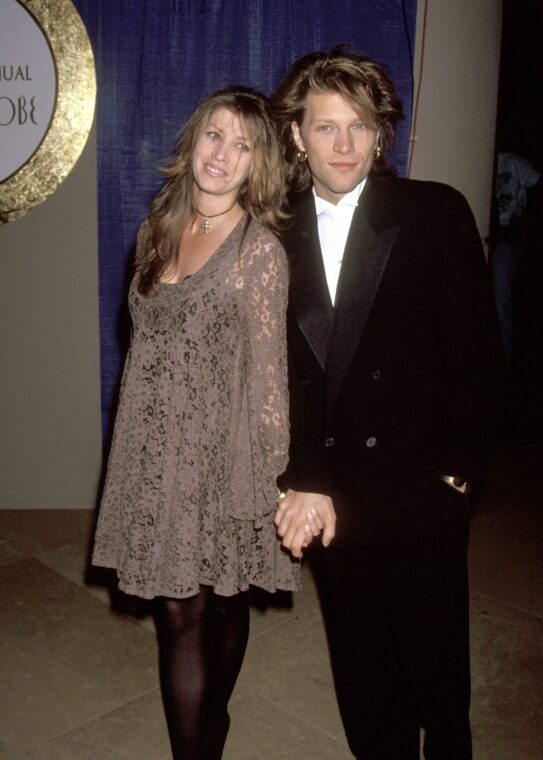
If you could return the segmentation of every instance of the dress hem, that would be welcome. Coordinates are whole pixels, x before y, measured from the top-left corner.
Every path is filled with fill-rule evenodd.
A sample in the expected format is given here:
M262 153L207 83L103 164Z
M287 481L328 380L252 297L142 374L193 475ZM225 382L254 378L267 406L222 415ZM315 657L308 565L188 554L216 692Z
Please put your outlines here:
M200 578L199 586L210 586L217 595L226 597L247 591L252 587L257 588L272 594L279 591L294 592L300 591L302 587L301 582L294 579L290 582L281 584L274 587L253 579L239 587L235 588L230 584L217 582L208 578ZM194 596L199 593L199 588L192 590L188 590L182 594L176 593L170 593L166 590L161 593L145 593L130 584L124 582L117 572L117 568L115 564L104 561L97 561L93 560L92 565L116 571L118 583L118 588L124 593L149 601L159 597L163 597L175 599L182 599Z

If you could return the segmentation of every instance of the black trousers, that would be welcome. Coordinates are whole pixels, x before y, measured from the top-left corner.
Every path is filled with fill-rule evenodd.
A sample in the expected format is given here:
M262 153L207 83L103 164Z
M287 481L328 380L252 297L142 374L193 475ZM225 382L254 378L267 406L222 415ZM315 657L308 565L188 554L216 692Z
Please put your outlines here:
M363 547L333 545L323 552L320 585L339 706L350 748L358 760L419 760L420 728L425 730L424 756L428 760L469 760L471 756L471 738L469 722L470 686L467 557L468 511L461 508L440 524L428 524L409 540L381 546ZM453 494L453 499L464 500L461 495Z

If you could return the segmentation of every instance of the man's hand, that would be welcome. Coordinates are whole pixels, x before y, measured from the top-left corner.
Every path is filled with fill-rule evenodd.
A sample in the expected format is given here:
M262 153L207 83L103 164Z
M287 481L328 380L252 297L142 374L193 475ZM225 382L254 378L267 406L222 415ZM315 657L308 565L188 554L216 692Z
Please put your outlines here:
M290 490L278 500L278 506L274 521L285 548L289 549L294 557L301 557L303 548L307 547L313 538L323 530L322 542L325 547L329 545L335 534L336 515L331 498L327 495Z

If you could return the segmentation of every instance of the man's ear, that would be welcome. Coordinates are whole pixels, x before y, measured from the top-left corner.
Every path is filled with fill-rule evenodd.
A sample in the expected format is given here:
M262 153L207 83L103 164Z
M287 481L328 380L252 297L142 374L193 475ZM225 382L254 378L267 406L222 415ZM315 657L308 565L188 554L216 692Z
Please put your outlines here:
M306 152L299 126L295 121L292 121L291 124L294 140L299 151Z

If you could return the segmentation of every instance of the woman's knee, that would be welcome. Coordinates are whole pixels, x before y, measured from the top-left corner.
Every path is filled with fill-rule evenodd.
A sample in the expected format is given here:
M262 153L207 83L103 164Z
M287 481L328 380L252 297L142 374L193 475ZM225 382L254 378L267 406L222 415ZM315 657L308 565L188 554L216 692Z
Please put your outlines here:
M165 598L161 598L158 603L158 615L157 613L159 631L173 635L180 635L189 632L202 625L205 617L206 609L204 594L200 593L192 597L181 599Z
M212 593L211 605L216 616L223 619L236 618L248 614L249 605L248 604L248 592L240 592L230 596L223 596Z

